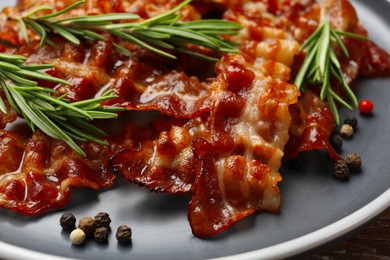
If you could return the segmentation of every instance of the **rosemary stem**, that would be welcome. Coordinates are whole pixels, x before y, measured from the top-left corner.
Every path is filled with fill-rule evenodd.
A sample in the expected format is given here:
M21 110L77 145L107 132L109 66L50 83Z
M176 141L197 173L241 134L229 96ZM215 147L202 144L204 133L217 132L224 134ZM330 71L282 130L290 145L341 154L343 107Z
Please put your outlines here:
M359 104L356 96L351 89L346 80L340 63L332 45L334 43L339 46L346 57L349 57L349 53L340 36L353 38L359 40L366 40L367 37L347 32L340 32L333 29L328 20L323 20L312 35L305 41L300 50L307 50L305 59L295 79L295 83L302 92L306 83L317 84L321 84L320 99L328 101L331 110L336 124L339 124L340 119L335 101L351 110L353 108L332 89L332 84L331 77L338 81L345 93L349 98L355 107Z
M87 156L81 148L76 142L89 140L101 144L107 144L93 135L105 135L102 131L93 126L88 122L97 119L102 119L117 118L117 112L124 110L122 108L106 108L101 106L100 102L117 97L108 92L100 97L72 103L67 100L64 96L57 97L50 95L58 93L54 90L49 88L40 87L36 81L37 79L47 81L54 82L58 84L70 84L62 79L53 77L39 70L49 68L49 65L24 65L25 57L16 55L0 54L0 88L5 92L5 98L13 109L20 115L24 117L28 126L34 131L39 129L49 136L56 139L60 139L67 143L71 148L82 156ZM4 100L0 99L0 111L5 113L9 112ZM23 76L29 77L28 81Z
M41 37L41 45L45 43L52 43L48 37L51 33L55 33L76 45L80 44L81 39L96 40L103 40L106 38L100 33L107 33L123 39L137 45L163 56L174 59L177 58L171 53L166 50L177 50L184 53L183 49L187 49L186 53L197 56L201 58L208 58L203 54L198 55L187 48L187 44L196 45L220 52L236 52L235 45L221 37L221 35L234 35L242 28L239 24L229 21L219 20L189 21L183 22L179 21L181 15L176 13L191 2L191 0L185 0L174 8L166 12L143 21L139 21L140 17L138 15L125 13L113 13L98 15L60 18L62 15L86 2L84 1L79 1L60 11L45 15L36 17L35 14L42 10L47 10L47 7L39 7L28 12L25 16L12 18L19 22L22 33L27 42L29 40L27 28L32 29L37 35ZM116 49L122 53L129 56L129 52L119 45L116 45Z

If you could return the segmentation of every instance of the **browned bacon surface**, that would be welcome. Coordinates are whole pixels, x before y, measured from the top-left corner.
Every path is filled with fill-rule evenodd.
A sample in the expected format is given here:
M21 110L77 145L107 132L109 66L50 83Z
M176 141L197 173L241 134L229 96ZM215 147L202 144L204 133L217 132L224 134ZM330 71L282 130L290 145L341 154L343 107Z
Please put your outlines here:
M114 156L111 162L116 170L120 171L126 178L146 186L155 191L182 192L193 188L194 192L188 212L193 233L199 236L208 236L222 231L236 221L258 210L278 211L280 200L277 184L281 179L278 172L283 154L282 149L288 138L288 131L291 118L288 111L289 105L295 102L298 94L296 87L260 73L253 68L255 60L242 54L225 56L217 68L217 78L212 84L212 110L207 118L193 118L183 125L176 125L162 132L153 142L145 141L138 150L124 151ZM257 64L259 69L262 64Z
M0 130L0 207L11 209L27 215L34 215L64 206L73 187L87 186L95 189L111 187L118 173L128 180L155 191L174 193L193 192L187 215L193 232L196 236L210 236L223 231L236 221L257 211L278 212L281 200L277 184L282 179L279 173L282 157L294 158L301 152L314 149L327 149L333 161L340 157L333 151L328 140L334 125L328 105L318 98L316 88L299 95L295 86L289 84L301 63L300 45L317 27L320 15L320 5L311 0L213 1L196 1L182 10L183 19L189 20L216 15L243 24L243 30L229 39L241 44L238 54L223 55L217 65L180 54L177 61L168 60L134 45L122 42L107 35L107 41L83 41L79 47L54 37L55 44L40 48L37 40L27 44L16 30L15 23L6 21L6 17L47 3L58 11L76 0L19 0L17 7L6 9L0 16L0 38L19 47L7 47L0 41L0 51L25 55L30 63L49 63L55 66L46 73L67 79L72 85L53 85L44 81L39 84L55 89L73 102L93 97L112 88L119 98L104 103L140 111L148 118L150 111L156 111L164 116L145 126L137 126L120 117L118 125L125 125L120 133L107 137L109 147L87 142L81 145L88 155L83 159L62 142L48 137L38 131L32 135ZM353 40L344 40L352 56L347 58L338 53L350 82L360 75L373 76L390 74L390 56L373 43ZM139 14L143 18L151 17L177 5L180 0L102 0L87 0L85 5L73 11L70 15L89 15L112 12L130 12ZM349 2L342 0L325 1L325 13L338 29L362 34L366 34ZM4 129L7 124L16 120L17 115L11 108L9 114L0 114L0 128ZM134 52L132 57L120 56L113 48L113 40ZM217 53L206 53L218 57Z
M196 138L192 144L194 152L199 161L196 180L194 186L194 194L190 203L188 214L193 233L198 236L209 236L221 232L227 228L234 222L258 210L274 212L278 211L280 203L280 196L277 184L281 179L279 171L283 154L283 148L288 139L288 131L291 120L288 109L290 105L296 102L298 94L296 87L268 76L262 75L249 64L241 64L255 75L251 84L243 85L239 89L232 77L238 77L243 79L236 82L247 82L248 73L229 76L232 64L226 64L220 65L226 81L227 89L222 91L215 103L206 125L212 134L210 138Z
M92 143L81 144L88 157L83 158L67 146L64 142L52 139L37 130L30 139L12 132L2 131L0 138L0 156L1 160L0 183L0 207L12 209L26 215L35 215L51 209L57 209L63 207L67 201L72 187L89 187L95 189L111 187L116 177L108 166L108 159L115 153L125 148L132 149L138 146L139 140L143 139L145 134L139 127L128 125L120 136L108 138L110 146L105 146Z
M288 107L296 102L298 94L296 87L287 83L291 73L288 66L292 64L294 54L298 52L298 44L283 31L267 26L264 30L265 41L258 43L244 32L234 39L243 43L244 49L239 55L225 55L215 68L216 76L210 85L209 93L210 111L190 120L182 126L176 125L162 132L153 142L145 141L137 151L124 151L114 156L111 162L115 170L121 172L126 178L156 191L181 192L193 189L193 196L188 210L188 214L193 233L198 236L208 236L221 232L234 222L258 210L276 212L280 204L280 197L277 183L282 179L278 172L283 154L283 148L288 139L288 131L291 120ZM244 24L248 19L244 13L238 12L229 15L231 19L241 20ZM271 53L264 51L268 48L274 48Z
M338 153L333 148L330 143L329 138L333 131L334 125L333 117L328 104L320 100L318 96L312 92L308 91L305 91L297 104L290 107L290 112L293 119L290 129L290 139L285 149L286 159L294 159L302 152L317 149L325 149L328 151L330 158L334 161L341 159Z
M120 172L125 179L145 186L154 191L174 193L181 193L190 191L194 182L195 176L195 158L191 149L190 145L192 138L187 127L183 127L185 121L159 121L153 122L150 128L152 131L147 139L142 140L139 145L133 149L127 149L120 152L113 157L110 162L115 172Z

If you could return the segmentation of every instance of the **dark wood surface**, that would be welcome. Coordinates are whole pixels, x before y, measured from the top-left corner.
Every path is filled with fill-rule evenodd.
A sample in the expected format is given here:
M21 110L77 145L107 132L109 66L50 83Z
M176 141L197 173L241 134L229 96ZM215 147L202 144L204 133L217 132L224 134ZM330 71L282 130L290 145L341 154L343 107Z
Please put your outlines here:
M342 241L338 244L325 250L324 251L308 258L310 259L319 259L323 260L342 259L356 259L379 260L386 259L390 260L390 208L379 217L355 235Z

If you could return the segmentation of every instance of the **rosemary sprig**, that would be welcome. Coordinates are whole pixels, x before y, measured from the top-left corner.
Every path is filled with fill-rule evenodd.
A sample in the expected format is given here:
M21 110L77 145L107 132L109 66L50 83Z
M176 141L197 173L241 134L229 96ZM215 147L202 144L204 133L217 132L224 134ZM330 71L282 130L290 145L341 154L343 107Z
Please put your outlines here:
M236 52L235 44L224 39L220 35L236 34L238 30L242 28L239 24L233 22L221 20L208 20L179 22L180 16L177 12L183 7L191 2L191 0L185 0L179 5L169 11L141 22L139 15L123 13L114 13L91 16L72 17L62 18L62 15L70 11L85 2L85 0L81 0L60 11L41 16L36 16L37 12L53 9L49 6L41 6L32 10L21 17L11 18L19 22L21 30L26 40L29 41L27 28L31 29L42 38L39 44L52 43L48 37L48 33L55 33L75 44L80 44L80 39L101 40L106 38L99 33L107 33L169 58L177 58L168 51L180 52L195 55L204 59L215 60L214 58L192 51L186 46L189 44L200 46L213 50L223 52ZM114 44L115 48L123 54L130 55L129 51L118 44ZM134 22L116 23L124 20L134 20Z
M110 91L99 97L78 102L69 102L64 96L56 97L52 95L57 93L55 90L38 86L36 80L40 80L69 85L68 81L53 77L41 71L41 70L53 67L50 65L26 65L24 56L4 54L0 52L0 86L4 92L7 100L15 111L24 117L30 128L34 131L38 128L51 137L65 141L70 147L81 155L86 157L85 153L75 141L91 141L102 144L107 144L96 136L105 136L104 132L90 123L89 121L96 119L100 119L117 118L116 112L123 110L122 108L102 107L100 104L102 101L115 98ZM0 110L4 113L8 112L4 101L0 98Z
M339 61L333 48L332 44L337 44L341 49L344 55L349 56L349 54L345 46L340 37L341 36L362 40L367 40L367 37L361 35L345 32L338 31L332 28L329 22L325 20L318 26L316 30L305 42L301 47L301 51L307 49L306 57L295 79L295 83L301 91L304 91L304 85L308 82L314 84L322 84L320 95L321 100L328 100L336 125L340 123L340 119L335 100L352 111L352 106L349 104L332 89L330 78L333 77L340 82L346 94L352 102L354 106L358 106L358 101L355 95L349 86L345 78Z

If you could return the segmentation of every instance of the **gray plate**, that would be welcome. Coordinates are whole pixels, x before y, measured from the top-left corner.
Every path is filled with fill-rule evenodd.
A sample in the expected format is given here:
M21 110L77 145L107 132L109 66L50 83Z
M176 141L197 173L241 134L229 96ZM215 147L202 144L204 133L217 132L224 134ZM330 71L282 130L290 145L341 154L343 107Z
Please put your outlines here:
M330 175L329 161L324 153L320 152L311 153L309 163L303 171L296 171L289 169L282 169L284 179L280 186L283 198L280 214L276 215L264 213L256 214L233 225L227 232L209 239L200 239L193 236L187 221L186 210L190 197L185 195L177 196L162 194L154 194L145 189L119 181L113 189L96 192L89 189L75 189L65 210L48 213L34 218L27 217L5 210L0 210L0 242L0 257L43 257L26 250L61 256L75 258L102 259L196 259L220 257L241 254L241 258L285 257L295 255L313 249L355 229L374 217L390 205L390 162L389 158L390 106L390 79L361 79L356 83L359 97L372 100L376 106L373 117L361 117L357 111L348 114L355 114L359 121L359 129L351 141L346 141L344 145L344 154L351 152L359 152L365 160L362 173L353 175L348 182L339 182ZM72 246L68 239L68 233L62 231L58 223L61 215L69 210L79 217L92 216L101 211L109 212L113 221L111 225L113 229L107 245L100 245L91 241L80 247ZM361 20L368 30L371 38L384 48L390 51L389 41L390 37L390 3L384 0L371 1L353 0ZM133 228L133 244L129 246L119 246L115 239L115 228L122 224L127 224ZM14 2L1 0L0 8ZM342 111L342 116L347 115L346 111Z

